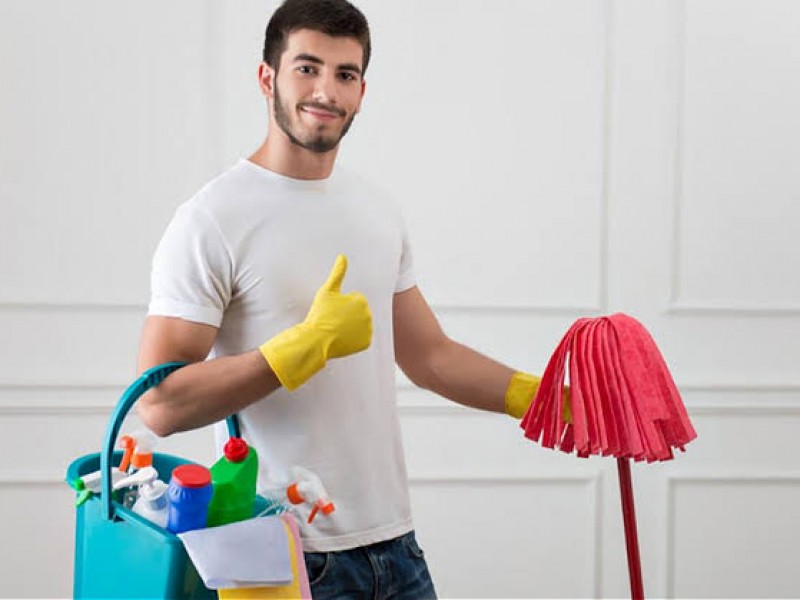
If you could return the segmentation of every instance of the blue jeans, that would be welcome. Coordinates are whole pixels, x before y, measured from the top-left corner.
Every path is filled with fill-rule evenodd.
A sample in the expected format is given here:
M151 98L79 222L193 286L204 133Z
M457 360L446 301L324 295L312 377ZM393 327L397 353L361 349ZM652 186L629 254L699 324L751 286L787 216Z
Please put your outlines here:
M422 551L417 543L413 530L405 535L386 541L343 551L331 552L305 552L305 559L313 600L336 600L353 599L376 600L423 600L436 598L436 592Z

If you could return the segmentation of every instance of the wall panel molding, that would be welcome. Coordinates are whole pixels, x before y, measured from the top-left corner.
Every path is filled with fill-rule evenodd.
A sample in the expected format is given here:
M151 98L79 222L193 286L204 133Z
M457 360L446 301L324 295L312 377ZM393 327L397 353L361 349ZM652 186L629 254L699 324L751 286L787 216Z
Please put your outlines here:
M33 383L0 381L0 415L7 414L21 415L30 414L108 414L130 382L100 382L93 384L62 382L44 385ZM786 383L743 384L709 384L686 384L678 386L690 414L738 414L749 413L772 414L795 414L800 412L800 384ZM398 406L401 416L422 416L445 415L468 417L494 417L492 413L471 409L436 396L409 383L402 383L397 386ZM696 395L703 398L691 398Z
M800 317L800 304L795 305L791 304L753 305L712 305L690 304L672 301L665 310L667 314L679 316L697 316L708 317L713 316L743 318L775 318ZM679 260L673 257L673 261Z
M769 471L715 469L714 471L677 471L665 474L665 501L667 517L664 521L662 555L665 559L666 597L675 598L675 586L676 567L674 557L675 553L677 518L676 493L679 486L683 484L701 483L710 484L734 484L757 485L768 483L789 484L800 486L800 471L785 470Z
M493 473L462 475L445 472L439 473L409 474L409 486L430 486L454 484L474 485L511 486L526 484L567 484L583 483L586 489L591 512L590 519L594 524L591 530L592 571L586 597L601 598L602 594L601 586L602 578L603 513L603 500L602 473L598 472L590 475L567 472L558 475L546 474L518 475L514 474L499 476Z
M677 316L711 316L748 318L755 317L766 317L779 318L800 316L800 303L794 302L758 303L707 303L681 299L681 226L684 202L684 176L683 169L685 149L684 145L687 63L686 58L687 0L675 0L668 5L671 15L669 22L673 42L674 70L674 109L675 135L673 139L674 149L672 229L670 255L670 277L669 298L665 312Z

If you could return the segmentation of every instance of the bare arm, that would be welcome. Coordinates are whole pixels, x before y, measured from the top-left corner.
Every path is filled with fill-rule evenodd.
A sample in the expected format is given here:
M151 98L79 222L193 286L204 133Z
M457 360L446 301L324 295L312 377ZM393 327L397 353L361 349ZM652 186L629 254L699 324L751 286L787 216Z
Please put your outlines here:
M394 330L396 359L403 372L417 385L464 405L480 409L505 413L505 394L514 370L455 341L446 336L417 286L394 295L393 306Z
M148 427L157 434L163 436L204 426L221 420L265 396L279 387L280 383L261 354L257 349L246 353L205 361L217 335L217 328L176 318L151 316L146 319L141 339L138 360L139 373L163 362L178 361L191 363L172 374L157 387L146 393L137 404L139 416Z

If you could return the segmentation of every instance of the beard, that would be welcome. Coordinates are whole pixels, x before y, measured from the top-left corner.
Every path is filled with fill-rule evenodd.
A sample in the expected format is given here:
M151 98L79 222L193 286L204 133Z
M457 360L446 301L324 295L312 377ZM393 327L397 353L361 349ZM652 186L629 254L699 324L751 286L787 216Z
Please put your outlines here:
M310 133L302 137L298 127L292 123L292 112L283 104L276 82L274 92L274 107L276 123L287 136L293 144L316 153L326 153L336 148L341 140L348 131L355 117L355 112L346 120L339 133L324 134L320 131ZM318 107L341 114L346 114L339 109L317 104ZM314 103L305 103L297 106L307 105L314 107Z

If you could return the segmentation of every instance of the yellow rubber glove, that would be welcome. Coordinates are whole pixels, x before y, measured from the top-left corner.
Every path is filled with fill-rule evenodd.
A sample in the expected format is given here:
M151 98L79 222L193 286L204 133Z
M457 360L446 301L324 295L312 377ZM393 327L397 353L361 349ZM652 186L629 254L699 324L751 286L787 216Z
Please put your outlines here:
M522 372L515 372L508 385L505 396L505 410L508 415L520 420L526 413L541 384L541 378ZM564 423L572 423L570 392L569 386L564 386L562 415Z
M369 347L372 335L372 317L366 297L359 292L341 293L341 285L347 269L347 260L345 256L339 255L327 280L317 292L311 307L304 321L280 333L262 345L260 351L283 386L289 390L294 390L325 366L328 359L341 357L359 352Z

